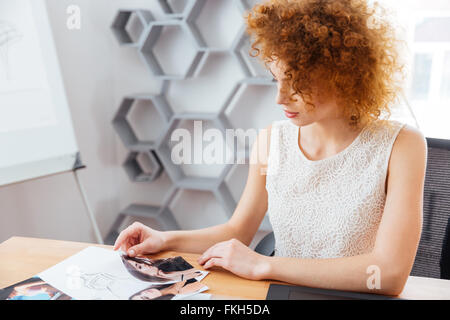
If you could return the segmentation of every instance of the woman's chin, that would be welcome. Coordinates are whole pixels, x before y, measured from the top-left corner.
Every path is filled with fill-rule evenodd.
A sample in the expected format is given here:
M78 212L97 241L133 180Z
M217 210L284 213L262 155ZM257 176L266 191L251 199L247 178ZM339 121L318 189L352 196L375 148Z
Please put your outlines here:
M293 124L299 127L302 127L307 126L315 122L314 120L309 119L301 118L297 116L297 117L289 119L291 122Z
M293 124L297 126L301 126L305 125L303 123L303 121L300 121L302 120L298 118L298 115L297 117L289 119L291 122Z

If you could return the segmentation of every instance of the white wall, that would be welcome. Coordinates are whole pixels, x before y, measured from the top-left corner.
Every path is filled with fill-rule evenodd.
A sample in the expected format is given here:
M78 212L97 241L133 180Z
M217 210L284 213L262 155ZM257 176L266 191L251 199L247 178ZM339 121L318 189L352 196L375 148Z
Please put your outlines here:
M119 47L109 28L117 8L149 8L159 19L161 12L155 1L141 0L46 0L71 112L76 136L83 160L88 168L79 172L102 233L105 236L119 211L131 203L158 204L171 184L165 173L154 184L136 184L129 181L121 166L126 156L126 151L112 128L111 121L124 95L137 92L159 93L161 82L152 78L139 59L135 50ZM0 242L14 235L79 241L94 242L95 238L71 172L0 188ZM223 221L219 207L213 203L208 208L195 206L190 191L181 196L179 202L174 204L175 215L183 228L198 228ZM203 95L200 101L217 102L217 96L225 93L223 81L207 81L203 78L186 86L183 94L180 83L174 84L174 99L179 101L192 91L194 96L187 100L198 107L193 100L200 86L203 91L213 93L208 97ZM80 6L82 19L81 30L67 30L66 25L66 7L73 4ZM221 70L212 62L212 73L205 75L223 80L218 73L227 71L230 78L230 65L224 64ZM196 194L196 199L208 201L208 195ZM220 87L202 87L209 83ZM240 177L238 184L242 190L243 185ZM233 190L238 198L240 192ZM229 21L231 26L237 21ZM242 176L247 175L244 169Z

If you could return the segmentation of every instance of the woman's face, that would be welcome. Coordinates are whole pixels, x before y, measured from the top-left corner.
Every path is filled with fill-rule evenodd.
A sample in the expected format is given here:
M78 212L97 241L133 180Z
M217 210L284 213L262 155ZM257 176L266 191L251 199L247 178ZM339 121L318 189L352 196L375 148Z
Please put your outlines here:
M140 263L132 260L128 260L129 263L138 271L145 274L152 276L157 276L158 274L159 269L155 267L144 263Z
M138 271L147 275L151 276L155 276L169 279L181 277L182 273L184 275L184 279L188 279L197 277L201 275L201 271L191 269L180 271L164 272L156 267L149 265L145 263L141 263L131 260L127 261Z
M157 289L152 288L143 291L137 295L132 298L132 300L150 300L158 297L162 295L160 291Z
M49 290L50 288L51 287L44 282L42 281L40 282L39 282L23 285L15 288L15 291L22 295L33 295L42 292L50 293L53 290ZM54 292L57 289L53 289Z
M338 112L338 108L335 100L327 98L325 94L320 95L320 90L314 89L312 100L312 103L316 106L313 110L311 106L307 106L300 95L294 94L291 99L291 94L294 92L290 82L286 77L284 73L286 69L285 64L280 60L276 60L269 64L270 70L277 81L277 87L278 91L276 101L276 103L282 106L285 116L289 119L296 125L301 126L305 126L318 121L326 119L335 118L339 116ZM290 99L295 100L297 101L290 101Z

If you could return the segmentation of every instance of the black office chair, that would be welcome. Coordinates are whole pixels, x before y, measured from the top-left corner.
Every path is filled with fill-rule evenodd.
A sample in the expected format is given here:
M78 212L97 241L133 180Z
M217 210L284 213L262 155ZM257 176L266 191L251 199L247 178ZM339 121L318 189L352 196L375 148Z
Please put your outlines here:
M428 150L427 168L426 173L424 191L423 225L421 238L411 275L417 276L446 279L450 279L450 140L427 138ZM274 255L274 250L275 240L272 232L264 237L258 244L255 249L256 252L269 256Z
M446 279L450 279L450 244L449 240L450 232L450 140L427 138L428 150L427 168L425 180L424 195L423 221L422 234L411 275L417 276Z
M270 232L261 239L258 243L254 250L258 253L264 255L269 256L273 256L274 254L275 242L274 233Z

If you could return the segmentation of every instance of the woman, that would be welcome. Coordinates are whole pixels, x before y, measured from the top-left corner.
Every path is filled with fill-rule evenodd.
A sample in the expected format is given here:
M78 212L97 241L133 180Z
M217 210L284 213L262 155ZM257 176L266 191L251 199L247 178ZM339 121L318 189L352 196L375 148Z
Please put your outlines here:
M70 300L71 298L55 288L51 286L38 277L35 277L28 279L9 287L0 290L0 300Z
M193 294L201 291L205 286L201 282L191 279L186 281L186 280L172 284L167 284L155 286L145 289L131 296L128 300L170 300L177 295Z
M231 219L224 224L199 230L159 232L136 222L119 235L115 245L133 255L169 250L203 253L198 261L204 268L221 267L248 279L274 279L304 286L395 295L402 291L413 264L421 233L423 192L427 152L426 140L418 130L396 121L380 119L384 113L388 115L401 90L397 81L402 74L393 27L379 15L381 7L370 7L365 0L271 0L254 7L246 17L247 30L253 37L253 49L263 60L278 82L277 103L282 106L288 119L274 122L267 129L267 134L260 134L252 149L248 179L243 194ZM275 255L267 258L248 248L267 210L272 225L276 242ZM267 161L258 158L259 150L267 150ZM374 285L369 285L371 275L379 278Z
M201 271L195 269L180 256L171 258L152 260L146 258L130 257L122 254L121 258L123 263L128 271L135 277L143 281L161 283L187 280L203 275Z

